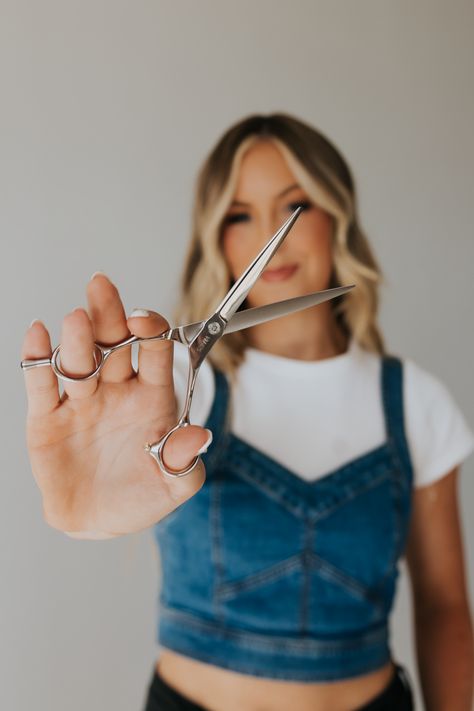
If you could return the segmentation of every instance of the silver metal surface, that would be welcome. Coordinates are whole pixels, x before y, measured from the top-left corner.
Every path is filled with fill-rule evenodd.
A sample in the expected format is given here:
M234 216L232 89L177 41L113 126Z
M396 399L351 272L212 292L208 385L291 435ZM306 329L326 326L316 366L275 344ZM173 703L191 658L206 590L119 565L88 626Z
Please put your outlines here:
M276 302L260 307L255 307L238 312L234 314L225 329L226 334L245 329L292 313L321 303L344 294L351 290L356 285L348 285L350 286L337 287L317 292ZM180 327L183 331L183 338L189 343L202 327L204 321L200 321Z
M157 442L145 445L145 451L153 457L164 474L173 478L189 474L198 464L200 457L196 457L186 469L177 471L170 470L164 463L162 454L164 445L173 432L190 425L189 416L198 371L205 358L216 342L226 333L232 333L315 305L344 294L354 287L353 285L329 289L238 312L239 307L289 232L302 210L300 206L273 236L232 287L212 315L206 320L169 329L156 336L145 338L132 336L112 346L106 346L99 343L94 344L95 369L87 375L75 376L65 373L60 366L60 344L55 348L50 358L22 360L20 365L23 370L47 365L51 366L57 377L66 381L73 382L85 381L97 376L105 362L115 351L144 341L157 340L173 340L183 344L189 349L189 367L185 403L178 423Z
M298 207L269 241L230 290L216 310L217 313L228 322L233 315L245 299L251 289L289 232L302 211L303 207Z

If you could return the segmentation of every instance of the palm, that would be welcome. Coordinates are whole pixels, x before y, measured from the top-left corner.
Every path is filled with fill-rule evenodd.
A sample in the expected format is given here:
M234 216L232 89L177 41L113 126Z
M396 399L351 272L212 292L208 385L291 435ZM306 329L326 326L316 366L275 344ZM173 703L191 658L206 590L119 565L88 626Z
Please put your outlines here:
M87 405L67 398L58 409L45 418L31 418L28 424L28 442L33 472L40 486L50 492L48 505L51 517L66 530L100 530L114 532L131 532L148 526L176 507L177 503L169 486L170 480L161 475L156 463L143 449L148 437L159 439L176 421L174 407L163 408L163 402L174 403L174 393L141 386L136 378L124 384L102 384Z

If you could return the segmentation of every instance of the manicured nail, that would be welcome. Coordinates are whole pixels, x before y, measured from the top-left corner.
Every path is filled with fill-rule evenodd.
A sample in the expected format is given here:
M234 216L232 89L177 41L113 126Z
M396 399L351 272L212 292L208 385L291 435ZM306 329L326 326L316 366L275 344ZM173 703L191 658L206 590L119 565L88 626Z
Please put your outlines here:
M101 275L106 276L106 278L108 278L106 274L104 272L100 271L95 271L90 278L90 281L92 281L96 276Z
M78 538L82 540L90 540L107 539L115 537L115 534L110 534L100 531L81 531L73 532L63 531L68 536L74 538Z
M43 322L39 319L33 319L30 324L29 327L30 329L33 325L33 324L37 322L41 323Z
M147 317L151 316L151 312L145 309L135 309L130 313L129 318L134 317Z
M213 435L211 431L210 430L206 428L206 432L210 433L209 434L208 438L201 448L198 450L197 454L201 454L206 452L213 439Z

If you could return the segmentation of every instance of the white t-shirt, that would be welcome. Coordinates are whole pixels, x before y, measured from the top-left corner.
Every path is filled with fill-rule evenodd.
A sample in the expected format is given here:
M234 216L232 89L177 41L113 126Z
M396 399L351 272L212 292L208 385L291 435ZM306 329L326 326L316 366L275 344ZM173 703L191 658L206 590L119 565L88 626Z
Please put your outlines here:
M279 356L247 347L244 361L238 371L238 379L231 392L231 431L236 435L306 480L311 481L329 473L386 442L385 426L380 381L381 359L379 355L362 349L353 338L346 352L335 357L314 361L305 361ZM474 435L445 385L435 376L408 358L402 358L404 369L403 393L405 414L405 429L414 471L414 487L431 484L461 463L474 450ZM197 377L190 415L190 422L203 426L210 412L215 392L214 376L209 362L204 361ZM188 357L186 348L176 344L174 350L174 381L180 412L183 406L188 372Z

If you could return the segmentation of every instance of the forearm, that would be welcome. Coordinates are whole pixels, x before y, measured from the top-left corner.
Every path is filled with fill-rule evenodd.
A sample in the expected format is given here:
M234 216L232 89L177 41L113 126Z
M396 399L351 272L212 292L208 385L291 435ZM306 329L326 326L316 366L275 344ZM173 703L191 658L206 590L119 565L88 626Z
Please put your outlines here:
M430 611L415 610L415 622L418 669L426 711L472 711L473 705L474 648L472 624L469 609L462 607Z

